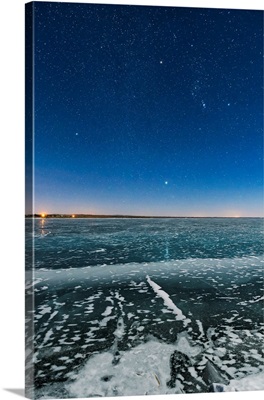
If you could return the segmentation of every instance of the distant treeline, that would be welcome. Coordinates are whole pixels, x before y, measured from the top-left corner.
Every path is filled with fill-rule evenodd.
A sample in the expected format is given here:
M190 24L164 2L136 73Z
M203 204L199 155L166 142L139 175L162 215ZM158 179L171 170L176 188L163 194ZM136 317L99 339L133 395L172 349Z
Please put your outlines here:
M186 218L194 219L201 218L240 218L236 217L202 217L180 216L147 216L125 215L103 215L83 214L29 214L24 217L29 218L73 218L71 219L78 218L129 218L133 219L139 218L146 219L150 219L157 218L155 219L167 218L174 219L179 218L177 219ZM243 218L264 218L262 217L240 217Z
M29 218L181 218L181 217L151 216L145 216L125 215L102 215L82 214L45 214L45 217L41 214L34 214L30 215L27 215L24 217Z

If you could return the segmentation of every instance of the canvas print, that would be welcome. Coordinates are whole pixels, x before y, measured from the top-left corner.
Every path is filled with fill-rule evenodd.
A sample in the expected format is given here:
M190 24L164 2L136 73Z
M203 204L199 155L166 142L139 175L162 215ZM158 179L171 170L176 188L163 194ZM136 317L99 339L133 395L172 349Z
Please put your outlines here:
M93 397L264 390L263 339L263 212L263 10L245 10L39 2L26 4L26 395L32 399Z

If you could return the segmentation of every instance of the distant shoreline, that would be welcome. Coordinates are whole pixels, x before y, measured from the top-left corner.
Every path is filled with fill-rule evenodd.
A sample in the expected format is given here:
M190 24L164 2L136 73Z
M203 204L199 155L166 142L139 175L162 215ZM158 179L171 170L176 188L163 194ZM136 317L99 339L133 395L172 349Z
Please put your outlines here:
M68 219L78 219L82 218L91 219L188 219L193 219L212 218L210 219L217 218L227 219L230 218L234 219L249 218L256 218L263 219L264 217L258 216L253 217L249 217L215 216L160 216L151 216L129 215L103 215L81 214L45 214L44 216L41 214L27 214L24 218L36 218L45 219L49 218Z

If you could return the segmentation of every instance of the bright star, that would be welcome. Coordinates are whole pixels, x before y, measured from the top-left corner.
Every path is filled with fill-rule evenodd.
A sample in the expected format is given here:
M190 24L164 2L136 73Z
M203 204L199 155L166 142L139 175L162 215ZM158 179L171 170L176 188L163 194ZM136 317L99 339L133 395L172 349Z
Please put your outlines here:
M163 60L160 60L160 64L163 64Z
M78 133L76 133L76 136L78 136Z
M166 184L164 185L168 185L168 181L163 182Z

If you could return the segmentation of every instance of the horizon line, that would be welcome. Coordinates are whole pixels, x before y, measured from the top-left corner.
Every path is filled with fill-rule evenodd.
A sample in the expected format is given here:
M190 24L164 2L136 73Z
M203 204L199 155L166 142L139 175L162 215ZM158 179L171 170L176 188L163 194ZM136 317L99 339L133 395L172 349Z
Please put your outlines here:
M215 215L209 216L194 216L196 215L191 216L185 215L181 216L161 215L144 215L122 214L96 214L74 213L37 213L33 214L25 214L25 218L67 218L71 219L78 218L155 218L159 219L160 218L172 218L170 219L177 218L264 218L264 216L241 216L237 215L229 216L219 216Z

